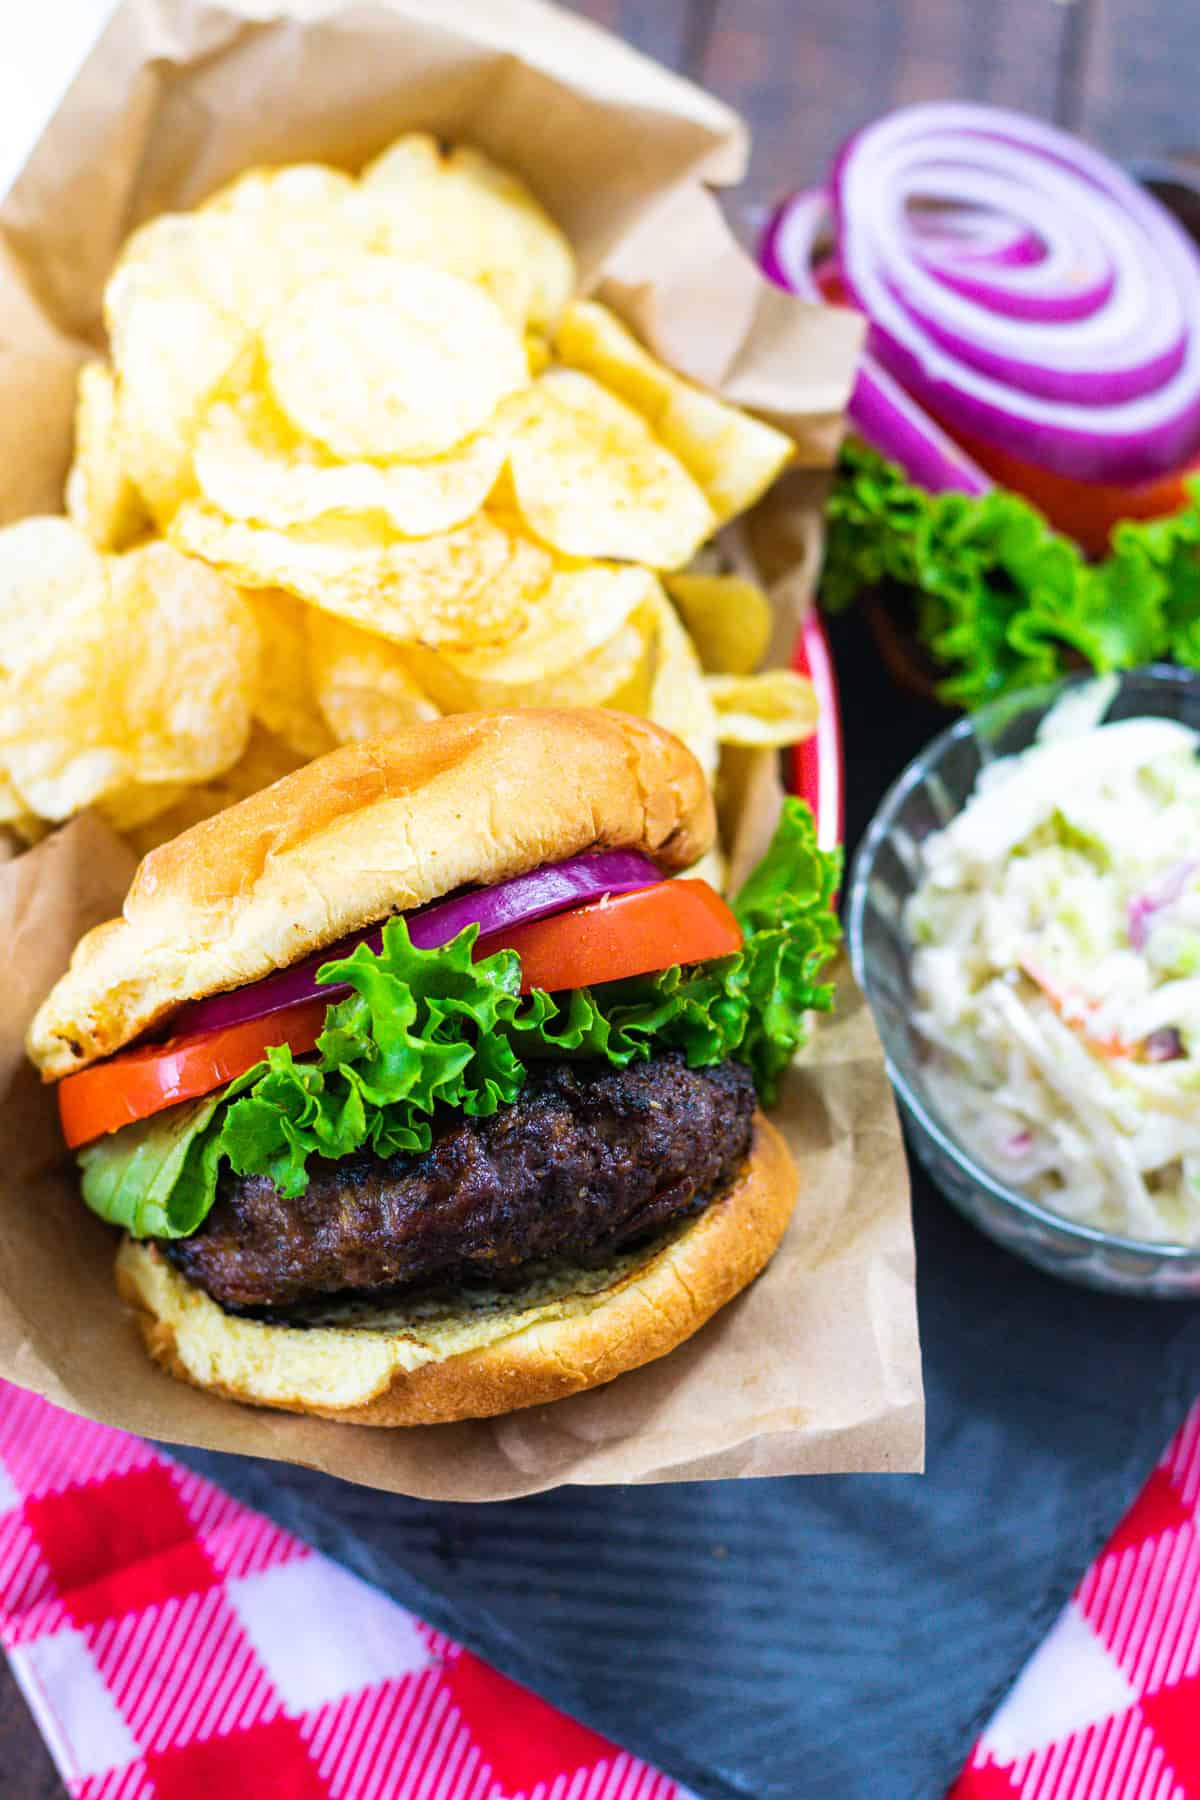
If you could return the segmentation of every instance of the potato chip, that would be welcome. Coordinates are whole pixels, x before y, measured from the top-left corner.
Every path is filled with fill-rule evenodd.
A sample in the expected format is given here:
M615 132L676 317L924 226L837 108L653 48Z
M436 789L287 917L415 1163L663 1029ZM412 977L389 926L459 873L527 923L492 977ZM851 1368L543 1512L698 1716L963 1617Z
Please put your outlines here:
M648 703L653 662L654 622L643 606L607 642L570 667L528 683L493 682L483 677L466 678L445 653L414 645L404 651L404 660L421 687L445 713L536 707L612 706L625 711L645 712Z
M215 194L192 219L200 222L204 231L218 234L206 252L207 293L260 333L278 311L309 284L326 277L335 277L355 258L371 254L371 232L353 208L358 186L350 176L318 163L251 170ZM221 254L224 268L213 272L211 260Z
M246 240L246 229L217 218L206 219L198 214L161 214L136 230L123 245L104 290L104 316L109 336L116 348L130 329L130 312L143 296L200 299L231 319L239 316L242 279L232 252Z
M149 529L150 523L145 504L122 461L118 433L116 386L111 369L100 361L87 362L80 371L77 393L74 460L66 484L66 507L69 517L99 550L114 551L125 549Z
M312 282L335 274L356 256L369 256L370 240L364 225L342 204L300 204L288 198L289 184L281 178L268 185L261 173L245 186L236 183L221 203L195 213L161 215L136 231L123 248L105 292L105 310L110 336L115 337L132 296L149 291L163 297L200 299L254 337L292 296Z
M253 389L212 408L198 432L195 453L195 477L202 495L229 517L281 529L334 516L378 516L405 538L440 534L465 521L480 509L499 476L507 454L507 435L491 426L445 456L421 462L387 463L339 463L298 435L266 394Z
M444 454L486 425L502 400L528 383L528 366L522 342L492 301L481 291L447 272L379 254L350 261L337 273L307 283L267 323L263 337L270 388L283 411L299 430L345 460L405 460Z
M293 752L259 725L253 725L243 756L228 769L207 782L187 787L172 806L142 824L119 827L137 855L143 856L158 845L170 841L189 827L264 788L301 766L306 759Z
M181 803L190 790L187 784L175 782L139 782L135 781L100 796L93 802L94 808L114 830L123 833L134 831Z
M452 532L417 540L401 540L383 528L344 520L278 532L229 519L205 503L188 502L174 519L169 536L179 549L213 564L241 588L278 587L367 629L403 643L420 639L430 643L504 643L523 627L528 605L554 572L552 555L481 513Z
M334 747L335 739L318 704L311 667L307 616L309 609L303 603L278 589L246 590L244 596L254 616L259 636L258 674L252 702L253 716L275 737L306 761Z
M664 576L664 583L696 647L706 672L736 675L748 674L758 667L767 648L772 628L772 611L766 595L757 584L741 576L687 570Z
M520 178L470 147L446 150L429 134L413 133L402 137L365 170L362 179L363 201L377 213L379 247L481 283L517 328L551 326L570 297L575 281L574 259L568 242Z
M159 526L164 528L185 499L195 491L191 446L199 418L250 342L243 328L198 296L131 292L122 306L121 325L112 342L117 370L117 434L119 459L132 478Z
M519 523L487 511L459 530L464 533L486 533L486 542L498 531L504 542L503 561L494 575L473 592L448 596L445 606L416 633L418 640L435 647L480 646L492 648L507 644L525 625L531 608L537 605L555 570L555 559L548 550L530 537ZM447 542L456 534L447 534Z
M818 702L811 682L792 670L774 669L755 675L707 676L706 684L709 697L716 710L717 732L719 743L754 748L773 748L793 744L810 736L817 726Z
M218 575L160 543L154 543L103 563L104 578L69 592L50 570L36 636L5 657L0 689L0 763L29 809L45 819L63 819L91 803L150 785L204 780L235 761L246 744L257 659L257 636L248 606Z
M670 601L660 588L652 605L656 631L654 674L647 709L648 717L680 738L696 757L711 784L715 776L718 762L717 714L696 652Z
M288 165L256 167L243 172L209 196L197 210L203 214L231 214L251 217L261 224L285 217L317 218L343 209L357 192L357 184L351 176L328 165L316 163L297 163Z
M106 587L106 562L74 523L62 517L30 517L0 531L0 678L18 679L27 661L39 655L42 633L74 606L85 612L98 605Z
M118 379L131 338L145 334L146 327L137 314L146 300L199 303L213 311L243 346L252 342L265 319L277 307L288 290L280 260L266 233L250 219L229 214L162 214L138 229L124 245L104 290L104 313Z
M579 702L583 704L601 704L612 709L642 716L649 716L657 658L657 614L654 606L640 608L608 650L611 656L621 655L621 641L625 639L624 664L614 685L605 684L606 689L601 698ZM589 661L594 663L606 654L601 650ZM631 638L636 638L637 650L634 656Z
M638 411L704 490L720 524L746 509L757 500L795 454L792 440L784 433L716 397L660 364L607 308L593 301L578 301L567 308L558 324L556 347L560 360L595 377Z
M715 523L707 500L677 458L659 444L641 416L588 376L568 370L553 370L506 410L515 420L510 451L511 480L520 511L538 536L567 555L619 559L672 569L690 559Z
M440 709L422 688L406 660L406 653L396 644L312 608L308 610L308 631L315 692L324 717L337 743L365 740L390 734L416 722L438 717Z
M155 782L204 780L230 766L244 751L258 672L258 635L247 601L216 573L159 541L111 560L108 574L118 626L109 643L110 683L116 689L125 725L125 752L136 762L136 779Z
M118 439L122 455L159 524L164 527L182 500L194 491L190 453L199 417L242 359L254 351L260 330L283 309L292 296L320 278L336 275L355 252L366 255L366 239L341 208L300 204L298 196L313 185L310 170L298 184L260 171L218 196L210 211L163 215L139 229L126 244L105 290L105 311L118 387Z
M530 376L536 377L544 372L553 362L553 355L549 344L540 332L530 331L525 334L524 344Z
M441 655L467 682L486 682L494 686L537 687L577 665L614 637L637 608L652 602L658 583L646 569L595 566L556 571L531 605L524 628L504 645L446 645Z
M522 706L571 707L601 706L643 713L648 704L652 671L654 636L652 620L646 608L640 608L610 641L558 674L516 689L497 690L495 703Z
M288 208L274 209L269 222L250 208L186 215L163 215L133 234L106 288L105 311L117 379L119 455L161 526L165 526L182 500L194 491L191 450L199 417L242 358L253 350L259 329L306 283L339 270L352 248L363 248L348 225Z

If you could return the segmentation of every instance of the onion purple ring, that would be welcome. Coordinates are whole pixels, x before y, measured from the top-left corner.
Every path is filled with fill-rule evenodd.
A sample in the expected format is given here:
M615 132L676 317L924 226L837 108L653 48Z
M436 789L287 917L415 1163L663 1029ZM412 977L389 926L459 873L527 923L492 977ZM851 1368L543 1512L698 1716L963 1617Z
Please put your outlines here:
M958 468L932 420L1029 463L1078 480L1133 485L1185 465L1200 449L1200 253L1164 207L1106 157L1054 127L1009 111L968 104L905 107L854 134L836 157L828 195L805 193L783 204L769 228L762 256L769 273L796 292L814 298L812 267L823 237L832 248L844 291L869 320L868 358L851 413L863 436L935 491L954 486L973 493L988 485L974 465ZM880 377L890 377L911 404L903 408ZM928 482L917 465L922 456L935 472Z
M417 949L433 949L449 942L470 924L479 924L483 936L556 913L587 901L651 886L664 879L653 862L638 852L621 850L586 853L530 872L490 887L429 904L405 916L411 941ZM318 996L332 1002L349 992L348 986L318 983L316 974L325 965L346 956L361 942L378 952L382 943L382 926L363 929L289 967L249 985L188 1004L170 1021L171 1036L208 1032L271 1014Z

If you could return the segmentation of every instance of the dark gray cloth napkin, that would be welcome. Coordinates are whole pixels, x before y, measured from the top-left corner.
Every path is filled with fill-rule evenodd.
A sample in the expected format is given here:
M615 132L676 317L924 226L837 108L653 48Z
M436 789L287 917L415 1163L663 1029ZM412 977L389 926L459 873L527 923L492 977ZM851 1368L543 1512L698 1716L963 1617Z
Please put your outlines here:
M618 1489L568 1489L487 1508L405 1501L276 1464L172 1448L172 1452L366 1577L519 1680L680 1779L706 1800L937 1800L952 1780L980 1727L1106 1537L1200 1386L1200 1309L1117 1299L1071 1288L1031 1270L972 1231L918 1172L914 1184L929 1433L926 1476L815 1478ZM853 842L889 779L944 720L887 685L855 620L838 628Z

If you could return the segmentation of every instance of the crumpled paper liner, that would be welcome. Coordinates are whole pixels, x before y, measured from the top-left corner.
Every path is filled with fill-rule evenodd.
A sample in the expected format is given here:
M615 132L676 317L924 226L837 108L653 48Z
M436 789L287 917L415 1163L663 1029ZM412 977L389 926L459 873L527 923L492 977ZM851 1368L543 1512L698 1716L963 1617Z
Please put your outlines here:
M808 595L822 475L834 455L860 331L847 313L801 305L769 286L734 243L702 183L735 180L745 163L745 133L726 108L589 25L532 0L397 0L350 6L325 0L128 0L92 53L0 210L0 522L60 506L79 361L101 345L100 300L106 272L126 232L159 210L189 205L251 163L317 158L355 167L408 127L473 141L522 171L572 236L586 278L674 365L785 426L798 442L798 471L746 533L765 532L781 660ZM0 868L0 929L9 952L0 1044L0 1374L85 1415L163 1440L292 1461L395 1492L453 1500L505 1499L556 1485L921 1467L923 1420L906 1164L883 1059L866 1009L843 970L839 1015L821 1023L775 1114L802 1171L802 1199L781 1250L759 1281L682 1348L605 1388L491 1421L383 1432L233 1405L179 1384L152 1366L112 1285L113 1233L84 1209L57 1131L54 1100L21 1057L23 1030L83 930L118 910L133 864L116 836L86 816ZM746 866L771 830L780 798L774 758L756 758L741 772L733 866Z

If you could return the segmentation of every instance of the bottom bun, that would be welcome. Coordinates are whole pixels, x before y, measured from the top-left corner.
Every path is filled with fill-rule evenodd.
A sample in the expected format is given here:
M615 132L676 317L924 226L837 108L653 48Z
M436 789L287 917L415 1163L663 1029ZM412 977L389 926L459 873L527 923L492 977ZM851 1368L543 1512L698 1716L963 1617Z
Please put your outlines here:
M516 1291L456 1287L387 1305L341 1304L304 1328L230 1316L149 1244L126 1239L116 1259L117 1291L136 1312L145 1343L154 1358L180 1379L238 1401L369 1425L408 1426L490 1416L546 1402L595 1386L665 1354L689 1337L757 1275L778 1247L795 1204L799 1176L783 1139L759 1112L749 1158L731 1187L696 1218L650 1246L612 1259L600 1268L554 1266Z

